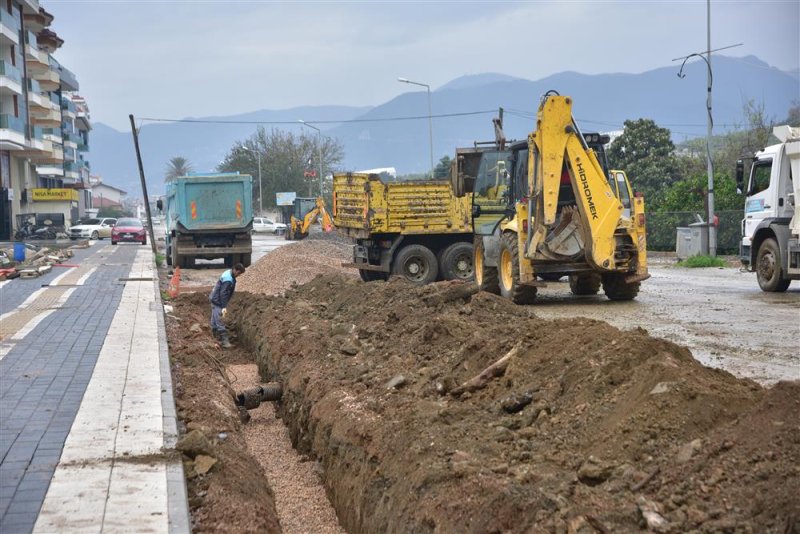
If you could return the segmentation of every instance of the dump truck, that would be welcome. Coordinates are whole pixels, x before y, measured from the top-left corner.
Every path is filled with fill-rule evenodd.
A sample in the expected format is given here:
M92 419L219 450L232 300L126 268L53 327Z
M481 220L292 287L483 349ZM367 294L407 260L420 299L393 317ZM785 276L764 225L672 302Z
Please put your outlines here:
M358 269L363 281L386 280L392 274L399 275L417 284L425 284L441 279L472 279L472 240L471 201L469 197L456 198L449 180L384 182L378 174L356 173L340 173L333 176L333 218L337 231L354 239L353 262L345 265Z
M252 254L251 232L253 219L252 200L252 176L234 173L215 174L193 174L172 179L167 182L165 198L157 200L157 208L165 212L166 252L168 266L193 267L196 259L224 259L225 266L232 266L237 263L250 266Z
M782 292L787 290L792 280L800 280L800 211L798 207L798 196L800 192L800 128L783 125L773 127L773 133L780 142L757 152L753 158L748 181L744 182L744 160L738 160L736 170L737 187L745 194L745 215L742 221L742 237L740 245L740 259L747 270L756 272L758 284L764 292Z
M646 251L644 198L640 195L634 195L627 213L620 196L631 191L624 173L610 173L604 158L598 159L600 141L581 133L572 115L572 98L550 91L542 99L537 114L536 130L529 135L527 141L511 145L509 155L505 161L494 162L494 172L477 173L460 172L465 199L472 192L475 278L482 290L500 294L519 304L534 302L539 287L547 284L539 279L568 276L572 293L579 295L597 294L602 286L607 297L613 300L631 300L638 294L640 282L648 278ZM625 188L619 187L619 179L625 180Z

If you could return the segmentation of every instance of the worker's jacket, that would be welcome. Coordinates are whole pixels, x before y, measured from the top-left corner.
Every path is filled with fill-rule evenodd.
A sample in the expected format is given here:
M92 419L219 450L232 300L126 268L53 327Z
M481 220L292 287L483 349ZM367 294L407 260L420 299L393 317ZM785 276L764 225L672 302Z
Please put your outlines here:
M228 269L221 275L211 293L209 300L214 305L222 308L226 308L235 290L236 280L232 273L232 269Z

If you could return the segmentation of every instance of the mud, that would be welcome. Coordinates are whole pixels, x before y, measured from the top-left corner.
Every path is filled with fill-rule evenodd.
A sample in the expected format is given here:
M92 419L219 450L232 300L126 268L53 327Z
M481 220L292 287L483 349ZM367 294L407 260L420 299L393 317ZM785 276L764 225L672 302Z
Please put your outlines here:
M686 348L651 336L642 329L622 331L601 321L582 318L548 320L537 317L537 307L518 307L490 294L471 295L466 285L444 283L418 288L399 280L366 284L346 277L328 274L287 292L284 297L237 295L231 307L240 339L256 357L263 380L282 380L285 394L278 410L298 451L318 461L339 521L350 532L414 531L429 532L628 531L644 527L662 531L789 531L799 528L800 505L794 495L800 481L800 408L797 383L783 383L768 391L753 381L701 365ZM452 391L516 348L505 372L474 392L453 396Z

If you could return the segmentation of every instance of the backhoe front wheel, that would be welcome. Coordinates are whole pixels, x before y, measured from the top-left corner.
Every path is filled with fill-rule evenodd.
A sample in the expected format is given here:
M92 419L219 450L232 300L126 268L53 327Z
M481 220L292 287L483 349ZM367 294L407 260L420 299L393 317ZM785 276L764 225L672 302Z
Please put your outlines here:
M626 283L624 274L614 273L611 273L602 275L602 283L603 289L607 297L611 300L623 301L628 300L633 300L638 294L640 286L640 282Z
M575 295L596 295L599 291L601 284L601 279L600 275L595 273L591 274L569 275L569 281L571 292Z
M413 244L402 248L397 254L394 259L392 270L392 274L401 276L414 283L422 285L436 281L438 274L438 266L435 254L425 246L417 244Z
M499 278L497 267L490 267L486 265L485 258L485 250L483 244L483 238L480 236L475 236L473 250L473 266L475 281L478 285L480 290L495 294L500 294Z
M763 241L759 248L755 265L758 283L762 290L768 292L783 292L787 290L791 282L789 279L782 279L782 264L779 247L776 241L772 238L768 238Z
M498 262L500 295L511 300L517 304L529 304L534 301L537 293L537 287L522 285L520 280L519 252L518 248L517 235L513 233L507 233L502 236L500 247L500 257Z

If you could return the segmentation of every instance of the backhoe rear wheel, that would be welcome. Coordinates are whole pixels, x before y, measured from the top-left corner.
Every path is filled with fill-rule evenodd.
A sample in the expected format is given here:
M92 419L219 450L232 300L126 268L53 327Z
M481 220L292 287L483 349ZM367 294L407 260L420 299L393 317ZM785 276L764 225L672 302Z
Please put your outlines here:
M502 236L500 247L499 276L500 295L511 300L517 304L529 304L534 301L537 293L537 288L533 286L525 286L520 283L519 254L517 236L515 233L507 233Z
M441 275L444 280L464 280L468 281L474 279L473 258L473 254L472 245L467 242L458 242L452 244L442 251L440 258L440 271Z
M473 266L475 281L478 285L480 290L495 294L500 294L498 271L497 267L490 267L485 264L485 252L483 244L483 240L481 236L475 236L473 248Z
M421 285L435 282L438 275L438 266L435 254L425 246L417 244L413 244L404 247L398 252L394 259L392 269L392 274L402 276L411 282Z
M589 274L577 274L569 276L569 281L571 292L575 295L596 295L599 291L601 284L601 275L594 273Z
M602 281L603 289L607 297L611 300L623 301L628 300L633 300L638 294L640 286L640 282L626 283L623 274L615 273L611 273L602 275Z

